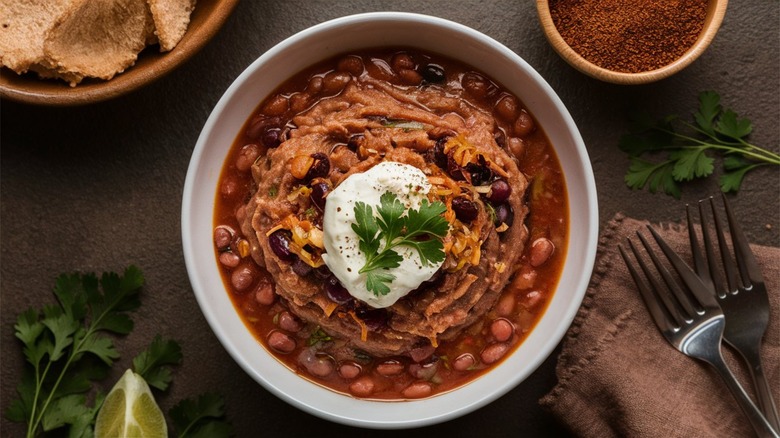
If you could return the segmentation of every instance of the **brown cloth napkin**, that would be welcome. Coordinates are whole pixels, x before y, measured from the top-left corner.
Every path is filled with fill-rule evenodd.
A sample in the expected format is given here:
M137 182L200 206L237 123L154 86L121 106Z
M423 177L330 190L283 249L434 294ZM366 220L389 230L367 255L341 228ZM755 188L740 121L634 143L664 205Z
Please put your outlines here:
M600 238L595 269L582 306L564 340L557 367L558 385L539 401L575 434L584 437L753 437L753 431L730 393L710 366L680 353L667 342L653 322L617 249L618 242L624 244L629 236L636 242L636 231L642 228L648 237L644 222L616 215ZM752 246L762 270L770 297L771 309L770 323L762 345L763 363L776 403L780 402L780 248ZM655 226L663 237L687 262L691 259L686 227L678 225ZM732 370L754 400L753 391L746 369L728 347L724 347L724 355Z

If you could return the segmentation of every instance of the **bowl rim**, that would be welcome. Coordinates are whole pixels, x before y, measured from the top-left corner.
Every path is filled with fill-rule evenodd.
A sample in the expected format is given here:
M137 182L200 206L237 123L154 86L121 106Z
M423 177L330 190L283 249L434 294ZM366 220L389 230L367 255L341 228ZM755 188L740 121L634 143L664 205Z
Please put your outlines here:
M216 34L232 13L239 0L213 0L208 10L196 7L193 12L193 18L198 14L209 12L202 21L197 23L197 28L192 29L193 23L173 50L166 52L159 52L156 45L149 45L139 53L135 64L118 73L108 81L100 80L71 87L63 81L58 80L31 78L32 72L20 75L5 67L0 67L0 98L26 104L58 107L77 106L101 102L122 96L152 83L168 74L183 64L202 49ZM35 84L30 89L26 84Z
M636 73L618 72L601 67L587 60L572 48L568 44L559 33L553 21L549 8L549 0L536 0L537 12L543 32L554 50L570 65L579 71L593 78L612 83L624 85L632 85L649 83L658 81L674 75L688 66L701 56L717 34L726 12L728 0L709 0L710 3L714 3L714 7L709 7L703 30L695 42L683 55L667 65L654 70Z
M198 139L187 171L182 200L182 243L186 267L195 296L208 323L220 342L234 360L249 376L282 400L312 415L346 425L377 429L394 429L425 426L449 420L476 410L499 398L535 371L557 346L573 320L585 294L595 260L598 232L598 211L595 182L584 143L569 112L549 85L534 69L515 53L493 39L464 25L441 18L407 12L371 12L341 17L312 26L289 37L268 50L247 67L230 86L214 107ZM522 368L515 373L511 362L536 333L544 321L550 321L543 316L530 336L508 357L492 371L453 391L426 399L395 402L356 399L321 387L292 372L270 356L244 326L226 293L221 301L227 300L232 321L220 320L207 292L207 270L218 273L211 240L213 225L213 202L217 189L215 182L211 187L203 180L218 178L226 153L221 153L219 163L212 163L210 170L204 163L208 145L215 141L217 123L221 123L229 106L248 99L242 91L254 75L288 50L292 52L324 33L342 32L346 28L376 29L380 25L389 26L398 24L415 26L416 31L426 26L439 32L457 35L491 51L490 56L500 55L534 81L532 85L552 103L551 112L565 124L565 135L578 159L572 166L573 172L579 175L583 197L578 201L585 205L582 222L586 224L578 250L577 269L570 291L572 299L560 304L561 309L555 323L540 341L539 354L531 360L522 362ZM249 337L265 357L253 352L241 351L238 344ZM210 247L210 260L206 266L199 264L196 255L200 249L207 252ZM209 199L193 197L199 188L209 195ZM229 325L236 328L235 319L241 326L238 333L228 334ZM249 98L253 103L249 111L253 111L262 99ZM568 257L572 257L572 234L570 229ZM208 218L196 217L198 210L208 211ZM207 231L205 236L195 233L198 226ZM287 393L291 390L299 391L301 399ZM509 376L499 381L498 369ZM239 122L240 127L251 114L247 112ZM569 188L570 217L573 204ZM556 292L552 301L558 303L556 296L564 294ZM314 64L318 60L312 59L304 65ZM337 50L326 56L333 56L343 50ZM298 71L291 68L288 77ZM235 140L236 130L229 139ZM263 364L262 374L257 368ZM377 47L373 44L361 47ZM270 93L278 83L270 87Z

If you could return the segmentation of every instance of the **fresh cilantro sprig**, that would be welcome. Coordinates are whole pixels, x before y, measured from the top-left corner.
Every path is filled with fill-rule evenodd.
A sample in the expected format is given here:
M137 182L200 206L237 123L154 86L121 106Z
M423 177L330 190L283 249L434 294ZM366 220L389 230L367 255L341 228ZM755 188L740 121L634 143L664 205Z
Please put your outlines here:
M30 309L20 314L14 327L16 336L22 343L27 365L17 391L19 397L11 402L5 413L10 421L27 423L26 437L32 437L67 427L67 437L92 437L95 420L105 397L104 393L97 390L90 408L87 398L93 382L105 378L111 366L119 356L109 335L128 335L134 327L129 314L140 306L139 292L144 282L142 271L131 265L121 277L115 273L104 273L99 280L94 274L62 274L56 281L54 292L58 304L45 306L39 311ZM182 359L181 348L177 342L156 336L148 348L133 359L133 370L147 381L150 386L162 391L167 389L172 379L170 365L178 365ZM190 404L181 401L175 415L197 418L197 427L183 428L180 436L230 436L229 425L224 421L222 403L218 396L211 395L201 402ZM207 431L207 435L198 434L199 429ZM168 414L173 418L173 408ZM204 410L211 414L203 415Z
M625 176L625 182L633 189L642 189L647 186L650 192L662 191L677 198L681 196L680 183L709 176L714 172L714 159L709 152L721 157L724 170L719 182L722 192L733 192L739 189L746 173L762 165L780 165L780 155L747 142L747 138L753 129L752 124L747 118L740 118L734 111L721 107L719 95L711 90L699 94L699 108L693 115L693 123L685 121L673 115L656 121L644 112L631 115L632 127L629 133L621 137L619 145L620 149L629 154L631 160L629 169ZM651 161L642 157L645 153L660 154L664 157L659 161Z
M224 401L219 395L211 393L205 393L194 399L187 399L183 400L170 409L169 413L178 437L206 438L227 437L231 435L231 426L225 419Z
M406 209L394 193L386 191L380 198L380 205L376 206L377 217L374 213L374 208L363 202L356 202L354 209L355 221L352 228L359 238L359 250L366 256L366 262L359 272L366 275L366 288L377 296L389 294L390 290L387 284L394 280L395 276L387 271L400 265L403 258L393 249L399 246L408 246L416 249L423 266L440 263L445 257L442 240L449 230L449 223L441 216L446 210L446 206L438 201L430 203L424 198L419 209Z

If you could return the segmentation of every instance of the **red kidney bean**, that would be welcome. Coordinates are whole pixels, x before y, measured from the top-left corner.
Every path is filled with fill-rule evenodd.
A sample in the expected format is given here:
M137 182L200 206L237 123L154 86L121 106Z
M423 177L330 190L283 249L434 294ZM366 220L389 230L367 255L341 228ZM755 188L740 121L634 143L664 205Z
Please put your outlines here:
M414 382L408 386L402 391L402 395L406 398L414 399L426 397L431 394L432 390L430 383L426 382Z
M453 360L452 365L453 369L460 371L466 371L472 368L476 364L476 360L472 354L468 353L463 353L457 357Z
M296 342L292 337L278 330L273 330L269 335L267 339L269 347L280 353L287 354L295 350L296 346Z
M343 378L348 379L354 379L359 375L361 371L361 367L354 363L348 362L344 362L339 367L339 373Z
M500 342L505 342L512 338L514 331L514 325L508 320L504 318L494 320L491 324L490 329L491 333L496 340Z
M398 361L394 360L388 360L377 365L375 369L376 369L377 373L383 376L388 377L394 376L399 374L403 372L405 368L404 364Z
M310 348L302 350L298 358L298 362L304 367L313 375L320 377L326 377L335 371L335 365L332 359L328 355L320 354Z
M461 196L462 197L457 197L452 200L452 209L458 219L465 223L469 223L477 218L479 210L475 202Z
M254 271L250 267L245 265L241 267L234 270L231 275L231 283L234 289L238 291L242 291L245 290L251 286L255 279L254 276Z
M271 234L268 238L268 242L271 249L278 258L284 261L291 262L298 256L291 252L289 246L291 235L289 231L280 229Z
M239 265L240 261L240 256L232 252L224 252L219 255L219 260L222 265L229 268L234 268Z
M280 116L286 113L289 107L289 101L285 96L281 95L274 95L262 109L262 113L269 116Z
M513 128L514 134L520 137L524 137L531 133L534 130L535 126L534 122L530 115L525 110L521 110L520 113L514 123Z
M275 148L281 144L281 128L269 128L264 130L260 137L263 145L269 148Z
M354 395L361 397L366 397L372 394L375 388L375 384L371 377L367 376L363 376L354 381L349 387L350 392Z
M508 95L503 95L497 102L495 106L495 111L499 117L505 121L510 122L516 120L518 116L519 106L517 100L514 96Z
M237 169L242 172L248 171L254 163L260 154L260 148L257 144L251 143L243 146L236 160L235 164Z
M294 273L300 277L306 277L312 272L313 268L308 264L299 258L296 258L292 263L292 269Z
M487 79L480 75L474 72L469 72L464 74L461 80L462 85L465 91L474 98L481 99L487 96L490 88Z
M279 314L279 327L290 332L294 333L300 331L303 326L302 322L294 315L287 311L284 311Z
M346 288L343 287L339 281L335 276L330 276L325 282L325 290L328 297L330 299L336 303L340 304L344 304L352 300L352 296L351 295Z
M529 264L534 267L538 267L544 264L554 252L555 246L548 238L537 238L531 245L529 253Z
M328 158L325 154L317 152L311 155L314 160L305 177L305 179L310 180L314 178L323 178L327 176L330 170L330 162Z
M506 294L502 296L496 305L495 309L496 313L500 316L508 316L514 313L515 304L516 302L514 294L510 293L506 293Z
M495 225L500 226L503 222L508 226L512 225L514 217L514 213L512 207L508 204L504 203L499 205L495 209Z
M542 300L544 296L540 291L534 290L525 294L524 298L521 302L522 306L529 311L534 309Z
M327 194L329 193L330 188L328 184L324 182L320 181L312 184L311 187L310 199L312 203L316 208L322 212L324 209Z
M353 55L350 55L340 59L337 64L337 70L342 72L346 72L354 76L360 76L363 72L363 62L361 57Z
M273 284L265 282L262 282L257 288L255 292L255 300L260 304L269 306L274 303L275 299L275 293Z
M334 95L342 91L351 80L350 74L343 72L328 72L323 78L323 92L327 95Z
M486 364L491 364L496 362L502 358L509 350L509 345L505 343L492 343L485 347L480 354L481 361Z
M230 228L223 226L219 226L215 228L214 235L214 239L215 245L218 249L223 250L229 247L232 241L233 237L233 232Z

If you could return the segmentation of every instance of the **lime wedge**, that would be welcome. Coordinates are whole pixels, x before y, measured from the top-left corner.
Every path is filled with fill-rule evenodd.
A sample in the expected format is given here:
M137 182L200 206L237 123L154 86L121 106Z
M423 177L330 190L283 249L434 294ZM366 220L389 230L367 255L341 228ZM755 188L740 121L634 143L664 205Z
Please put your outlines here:
M146 438L159 437L163 438L167 437L167 425L162 412L158 406L148 385L142 377L128 369L108 394L97 416L94 431L97 438L110 438L131 437Z

